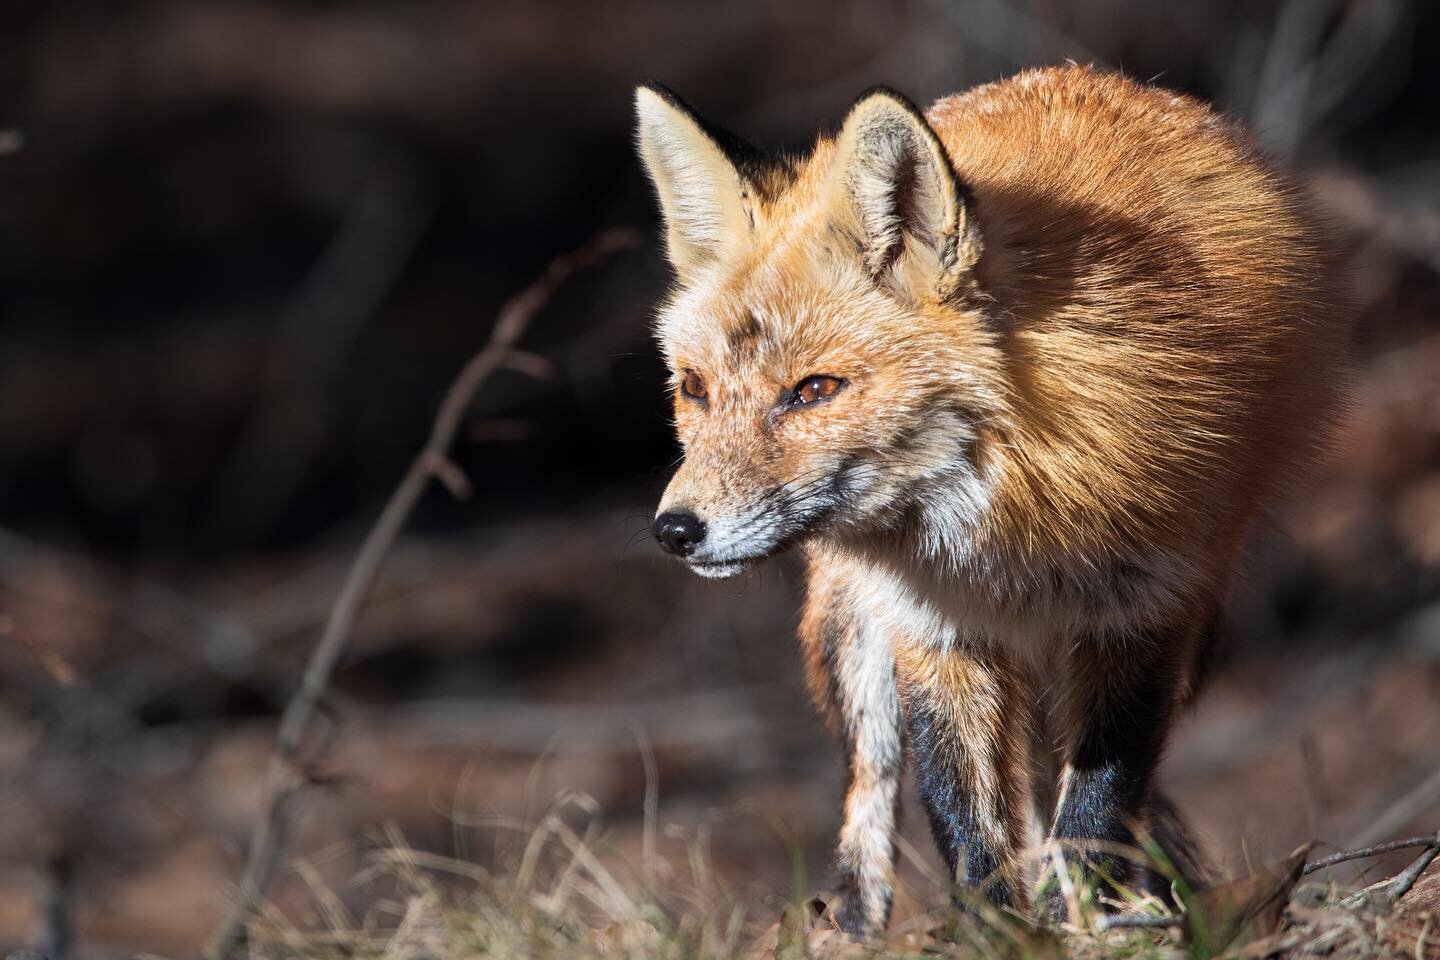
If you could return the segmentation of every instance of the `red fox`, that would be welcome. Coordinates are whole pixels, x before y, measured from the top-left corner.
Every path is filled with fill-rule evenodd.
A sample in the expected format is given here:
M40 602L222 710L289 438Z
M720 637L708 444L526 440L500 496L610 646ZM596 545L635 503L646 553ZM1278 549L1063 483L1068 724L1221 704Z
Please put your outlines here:
M1224 620L1223 604L1248 530L1318 452L1342 406L1347 310L1336 254L1301 195L1268 165L1238 128L1197 101L1089 67L1035 69L940 100L923 113L901 95L879 87L859 97L834 138L822 137L807 157L771 156L710 125L662 86L637 88L638 150L658 196L676 283L655 324L672 376L674 415L685 458L665 491L652 529L661 546L703 577L728 577L793 546L809 561L808 597L800 631L813 693L844 739L849 777L837 857L841 880L834 921L856 936L883 929L891 909L899 780L908 755L942 856L957 884L979 887L991 902L1023 912L1031 899L1024 857L1031 817L1092 876L1164 891L1169 884L1113 852L1151 836L1182 871L1195 868L1178 819L1154 781L1173 718L1197 693ZM1050 895L1041 911L1061 920L1065 904Z

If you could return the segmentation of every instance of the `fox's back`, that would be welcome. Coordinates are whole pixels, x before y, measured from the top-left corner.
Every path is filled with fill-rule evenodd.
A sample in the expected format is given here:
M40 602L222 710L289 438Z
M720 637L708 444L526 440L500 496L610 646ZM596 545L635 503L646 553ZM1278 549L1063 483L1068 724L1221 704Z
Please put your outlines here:
M1297 473L1324 437L1337 405L1344 309L1334 261L1316 221L1294 189L1271 169L1236 127L1196 101L1086 68L1068 67L1030 72L939 101L927 113L970 194L987 244L977 267L977 282L999 329L1013 416L1004 444L1013 454L996 495L988 529L991 548L1123 553L1127 543L1184 545L1185 560L1227 567L1258 510Z
M1136 845L1140 825L1197 889L1196 863L1154 776L1178 707L1196 694L1223 624L1229 581L1244 534L1322 442L1337 409L1346 313L1326 235L1299 197L1233 126L1197 102L1082 67L1035 71L938 102L927 113L883 87L860 96L834 138L822 137L808 156L773 159L717 133L663 89L637 92L641 152L661 201L677 288L657 319L685 455L656 512L656 540L703 577L730 577L791 546L803 546L811 564L803 634L811 685L843 731L851 779L836 860L843 874L836 923L853 934L883 927L893 891L895 809L906 744L950 880L974 885L1002 908L1025 903L1026 789L1033 782L1057 859L1075 854L1126 889L1166 896L1171 882L1098 851ZM1051 897L1044 912L1064 919L1064 898Z

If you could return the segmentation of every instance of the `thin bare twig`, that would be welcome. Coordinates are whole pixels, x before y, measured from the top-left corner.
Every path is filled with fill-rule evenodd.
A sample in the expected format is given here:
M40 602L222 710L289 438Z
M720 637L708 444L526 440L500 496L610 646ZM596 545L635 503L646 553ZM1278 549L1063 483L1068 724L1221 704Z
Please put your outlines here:
M448 452L462 418L478 388L506 362L530 320L571 274L637 242L633 231L615 230L602 233L583 247L555 259L540 278L505 304L485 345L473 355L450 386L436 414L428 440L389 499L358 551L310 658L300 685L283 712L270 765L267 807L254 829L236 903L213 940L207 955L215 960L226 958L241 939L246 924L272 878L285 845L294 810L308 782L305 770L315 764L300 759L300 746L329 684L330 676L344 649L364 600L394 540L428 484L449 472Z
M1307 864L1302 875L1309 875L1346 862L1378 856L1407 849L1425 848L1423 853L1403 872L1392 879L1376 885L1348 899L1346 903L1357 904L1364 902L1368 896L1379 892L1387 903L1394 903L1403 898L1440 854L1440 833L1396 841L1338 853ZM1100 916L1095 921L1095 928L1098 933L1121 929L1163 929L1184 924L1184 918L1172 915L1145 915L1120 914Z
M1430 837L1431 844L1405 871L1393 878L1373 884L1343 900L1342 905L1350 907L1377 906L1387 908L1392 906L1405 896L1440 854L1440 835Z
M1333 854L1307 865L1303 871L1306 876L1337 865L1356 860L1376 857L1401 850L1435 846L1440 842L1440 836L1434 833L1423 836L1388 842Z
M1401 874L1396 877L1386 891L1388 899L1393 903L1404 897L1440 854L1440 846L1431 846ZM1439 836L1436 841L1440 842Z
M59 684L67 687L74 684L76 677L74 668L64 657L40 643L28 633L20 628L8 613L0 610L0 639L14 638L39 665Z

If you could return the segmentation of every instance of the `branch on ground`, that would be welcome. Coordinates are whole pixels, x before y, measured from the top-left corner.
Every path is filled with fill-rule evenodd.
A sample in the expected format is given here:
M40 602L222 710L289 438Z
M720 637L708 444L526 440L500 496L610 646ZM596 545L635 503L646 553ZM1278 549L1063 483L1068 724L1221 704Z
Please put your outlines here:
M356 555L308 663L300 685L283 712L270 765L267 805L253 832L236 902L212 941L207 955L214 960L224 960L241 941L245 926L264 896L286 845L298 801L311 781L308 771L315 770L319 757L301 758L301 746L325 695L334 667L342 655L363 602L399 532L431 480L437 480L459 495L469 488L448 453L466 409L480 386L499 368L510 365L516 354L515 345L533 317L570 275L638 242L633 230L613 230L602 233L577 250L555 259L537 281L504 304L486 344L473 355L452 383L437 412L429 438L390 497Z
M1388 842L1333 854L1305 866L1304 875L1308 876L1325 869L1351 861L1376 857L1401 850L1440 846L1440 834L1433 834Z

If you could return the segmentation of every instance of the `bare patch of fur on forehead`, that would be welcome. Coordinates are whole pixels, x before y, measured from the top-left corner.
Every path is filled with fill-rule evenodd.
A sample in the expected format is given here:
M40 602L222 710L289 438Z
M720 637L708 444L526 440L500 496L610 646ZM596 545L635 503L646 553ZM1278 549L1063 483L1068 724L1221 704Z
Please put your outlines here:
M676 288L658 313L655 328L656 337L671 366L690 360L773 363L788 354L825 352L848 344L858 346L869 329L884 317L885 300L861 272L833 259L815 255L797 244L778 257L775 252L740 275L716 269Z
M706 282L703 276L697 282L688 283L673 290L668 300L658 312L654 328L656 338L668 364L674 368L723 356L730 329L754 316L733 298L716 295L717 282Z
M855 355L854 330L845 323L835 304L818 295L790 295L776 300L757 296L733 299L679 294L663 312L656 330L663 351L673 368L698 364L710 369L763 370L778 376L789 372L785 367L839 352Z

